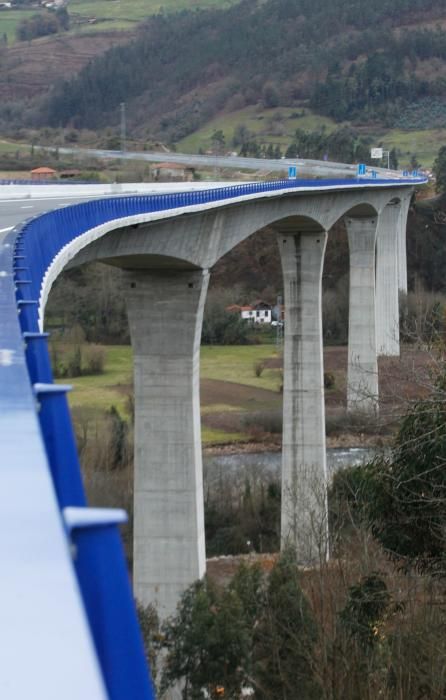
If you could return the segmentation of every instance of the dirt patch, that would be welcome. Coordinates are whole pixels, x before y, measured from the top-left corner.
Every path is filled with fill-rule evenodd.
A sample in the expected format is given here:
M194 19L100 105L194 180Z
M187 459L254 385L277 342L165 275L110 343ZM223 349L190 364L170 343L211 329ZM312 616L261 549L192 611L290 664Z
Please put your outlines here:
M250 565L258 564L264 573L269 573L275 564L279 555L278 553L269 553L265 554L254 554L230 556L222 556L208 559L206 565L206 573L213 582L221 586L227 586L242 563Z
M407 347L401 348L401 357L385 357L379 358L379 381L380 403L384 405L403 405L409 401L426 396L432 385L431 374L436 365L435 358L426 350Z
M41 95L50 89L54 83L61 79L65 79L79 72L90 60L113 46L128 42L133 33L123 32L106 32L81 36L70 36L64 35L28 42L20 42L8 48L4 55L0 80L0 99L7 100L16 100Z
M432 384L431 374L436 362L427 350L404 345L400 357L384 357L379 359L380 419L376 424L376 431L368 424L362 428L358 423L352 428L345 417L347 372L347 347L329 347L324 349L324 369L335 377L335 388L325 391L325 399L329 447L372 446L386 444L396 427L398 419L407 409L408 403L427 394ZM275 414L281 410L282 396L279 392L221 380L203 379L201 383L201 406L210 410L203 411L202 422L204 426L230 433L246 433L246 443L227 444L210 448L217 453L275 451L281 448L281 436L274 431L262 432L266 428L260 419L257 431L252 429L252 425L245 424L246 417L253 414ZM111 388L125 396L131 393L131 384L119 384ZM278 369L282 364L282 358L268 358L265 362L267 367ZM328 429L330 420L335 427Z
M280 402L281 396L278 392L273 391L221 380L203 379L200 384L201 403L203 406L215 404L223 404L233 406L248 408L252 407L254 411L257 404L268 404L272 402Z

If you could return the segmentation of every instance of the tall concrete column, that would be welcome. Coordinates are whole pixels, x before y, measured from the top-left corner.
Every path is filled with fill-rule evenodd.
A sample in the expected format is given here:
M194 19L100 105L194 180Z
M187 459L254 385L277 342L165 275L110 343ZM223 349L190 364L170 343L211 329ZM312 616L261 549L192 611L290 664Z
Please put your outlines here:
M295 545L299 561L305 564L314 563L327 555L326 457L321 298L321 284L324 255L327 236L326 232L305 232L293 234L279 232L278 239L283 271L285 311L284 374L282 469L282 502L281 525L282 545L289 543Z
M406 240L407 220L409 208L410 207L411 195L409 194L402 198L398 220L397 256L398 262L398 286L400 291L407 294L407 257Z
M375 249L378 216L368 218L345 218L348 236L350 265L349 316L347 393L347 410L377 411L378 394L378 372L376 346L375 317Z
M125 272L126 300L134 357L135 421L134 532L134 589L136 598L145 604L155 603L162 618L174 612L178 601L185 588L205 573L205 547L199 391L199 357L203 311L209 276L205 271L150 271Z
M400 351L399 346L399 310L398 287L398 261L397 257L398 249L397 243L398 237L398 221L400 213L400 203L386 205L380 214L378 220L376 275L376 329L377 351L378 355L393 356L398 356Z

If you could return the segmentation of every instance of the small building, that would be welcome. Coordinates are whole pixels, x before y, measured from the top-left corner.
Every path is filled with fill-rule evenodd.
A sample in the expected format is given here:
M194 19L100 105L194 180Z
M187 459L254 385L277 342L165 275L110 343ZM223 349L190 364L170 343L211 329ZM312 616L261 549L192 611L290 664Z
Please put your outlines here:
M272 306L262 301L256 301L251 305L241 306L237 305L233 305L226 307L226 311L240 313L242 319L252 323L271 324L272 320Z
M57 175L57 171L51 168L44 166L31 170L31 179L36 180L49 180L54 179Z
M153 175L155 180L160 181L193 181L195 173L195 169L191 167L182 165L178 163L161 163L155 166L152 170Z
M60 179L79 179L82 173L80 170L76 169L70 169L66 170L60 171L59 175Z

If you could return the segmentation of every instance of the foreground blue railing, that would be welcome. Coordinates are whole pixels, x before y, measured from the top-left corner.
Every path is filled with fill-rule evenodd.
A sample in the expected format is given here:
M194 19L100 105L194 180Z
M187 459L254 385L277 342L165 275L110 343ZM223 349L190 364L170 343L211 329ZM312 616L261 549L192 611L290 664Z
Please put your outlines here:
M66 397L69 387L54 384L47 346L48 335L39 331L38 310L42 281L52 261L62 248L86 231L107 222L138 214L174 210L247 196L285 190L336 188L366 186L391 186L414 185L425 180L404 180L292 180L256 183L205 190L156 195L123 197L92 201L49 212L25 223L8 234L0 251L0 364L3 356L4 395L0 399L0 410L13 412L18 391L24 395L28 392L30 383L39 409L38 418L57 503L62 514L67 538L74 550L73 565L108 695L113 700L135 699L148 700L154 696L148 674L121 542L117 528L123 517L121 512L91 510L87 508L75 440ZM35 406L26 400L18 415L35 410ZM27 379L21 369L21 357L26 361Z

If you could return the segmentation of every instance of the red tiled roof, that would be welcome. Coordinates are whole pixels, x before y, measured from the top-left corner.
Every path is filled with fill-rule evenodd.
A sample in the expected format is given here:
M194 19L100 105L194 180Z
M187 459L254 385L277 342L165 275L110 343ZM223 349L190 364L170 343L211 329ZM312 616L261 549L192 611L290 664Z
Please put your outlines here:
M42 166L31 170L31 173L38 174L55 174L57 171L53 169L48 167Z

